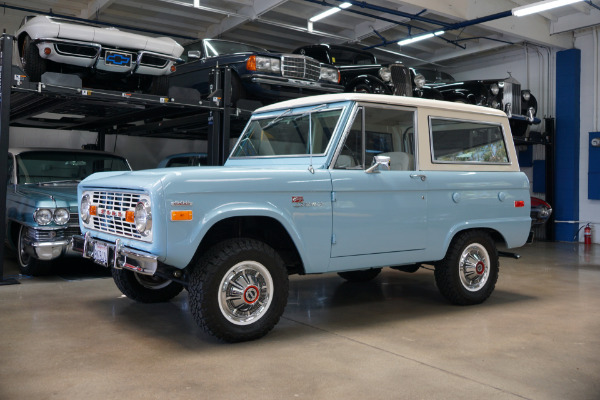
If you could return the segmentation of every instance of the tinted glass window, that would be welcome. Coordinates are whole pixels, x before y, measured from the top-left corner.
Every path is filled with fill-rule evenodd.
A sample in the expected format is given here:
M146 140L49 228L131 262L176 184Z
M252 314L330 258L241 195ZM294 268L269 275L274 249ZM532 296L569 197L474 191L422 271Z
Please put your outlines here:
M17 175L18 183L22 184L29 183L40 183L62 181L79 181L96 172L130 170L129 166L123 158L116 156L93 153L67 152L31 151L17 155Z
M375 64L376 61L374 56L368 53L357 51L353 51L350 49L334 48L336 47L330 49L331 58L333 65L362 65Z
M351 128L334 168L347 169L364 169L370 167L373 163L374 157L378 155L390 157L390 170L415 170L414 147L414 112L409 110L390 109L371 107L360 108ZM364 131L362 128L364 118Z
M502 127L498 125L479 122L432 118L430 122L431 126L432 158L433 162L478 163L508 163L508 157L504 140Z

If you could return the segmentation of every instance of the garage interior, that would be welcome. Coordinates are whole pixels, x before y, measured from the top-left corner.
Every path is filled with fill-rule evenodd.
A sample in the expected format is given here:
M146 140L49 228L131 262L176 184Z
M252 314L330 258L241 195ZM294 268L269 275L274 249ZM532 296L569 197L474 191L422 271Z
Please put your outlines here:
M323 43L347 45L372 52L381 63L401 62L410 67L423 67L448 72L458 81L513 78L537 97L539 124L533 125L516 143L522 169L529 177L533 195L551 201L554 213L532 243L516 250L521 259L501 258L499 279L494 294L482 305L463 307L449 305L436 290L432 271L424 268L412 274L387 269L372 282L348 283L335 274L291 276L288 304L279 325L262 340L227 345L202 332L190 315L187 292L164 304L139 304L123 296L115 286L109 271L86 260L68 257L53 261L51 271L40 276L20 275L16 256L5 248L0 282L15 280L21 284L0 286L0 399L85 399L290 398L453 398L598 399L600 392L600 200L594 197L600 185L599 150L590 143L600 130L600 1L581 1L520 18L510 11L536 2L529 0L419 0L349 2L309 0L31 0L2 2L1 25L7 34L16 32L23 17L37 13L94 21L151 36L170 36L181 44L208 37L242 42L287 53L303 45ZM210 130L188 128L174 132L112 129L115 121L108 118L87 129L35 127L12 118L9 132L1 132L10 147L42 146L78 149L91 142L127 158L134 170L153 168L167 155L189 151L212 152L215 140ZM229 143L221 143L220 158L244 127L243 112L233 110L225 119ZM209 126L193 107L182 113L190 126ZM445 32L426 40L399 46L398 41L438 30ZM591 245L584 244L585 225L592 226ZM313 17L329 9L336 13L316 21ZM12 93L12 110L21 95Z

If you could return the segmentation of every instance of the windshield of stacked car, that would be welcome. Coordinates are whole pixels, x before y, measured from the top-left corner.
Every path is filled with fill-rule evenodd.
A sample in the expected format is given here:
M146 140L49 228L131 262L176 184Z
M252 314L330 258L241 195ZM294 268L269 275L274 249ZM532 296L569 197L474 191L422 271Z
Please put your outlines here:
M30 151L16 155L16 166L17 182L20 184L38 184L78 182L95 172L114 171L126 171L131 169L124 158L107 154L107 155L95 153L71 152Z
M204 40L188 44L184 46L185 51L181 57L186 61L190 61L188 56L190 51L198 51L202 58L211 57L216 57L221 55L254 52L268 52L265 49L255 46L242 43L220 40L210 39L212 40Z
M358 51L353 51L352 49L348 49L332 47L330 49L331 60L334 65L365 65L376 64L376 60L374 56L369 53Z
M306 109L290 109L284 110L275 115L265 118L255 118L250 121L232 153L232 157L257 157L307 155L320 155L325 153L342 114L342 108L326 109L328 105L324 104Z
M427 83L452 83L456 81L450 74L440 71L436 70L420 69L416 69L415 72L424 76Z

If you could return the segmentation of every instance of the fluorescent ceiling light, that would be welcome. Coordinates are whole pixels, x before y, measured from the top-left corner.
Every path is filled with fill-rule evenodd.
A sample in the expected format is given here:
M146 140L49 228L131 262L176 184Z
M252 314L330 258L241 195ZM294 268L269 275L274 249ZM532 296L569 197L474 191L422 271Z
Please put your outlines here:
M542 1L519 7L515 8L511 10L513 15L518 17L528 15L545 11L551 9L556 8L583 1L584 0L550 0L548 1Z
M439 36L445 33L445 31L436 31L438 32L429 33L418 36L413 37L399 41L399 42L396 43L401 46L417 42L423 40L431 38L435 36Z
M334 7L309 19L310 22L315 22L332 15L340 11L343 9L349 8L352 4L347 2L343 2L339 7Z

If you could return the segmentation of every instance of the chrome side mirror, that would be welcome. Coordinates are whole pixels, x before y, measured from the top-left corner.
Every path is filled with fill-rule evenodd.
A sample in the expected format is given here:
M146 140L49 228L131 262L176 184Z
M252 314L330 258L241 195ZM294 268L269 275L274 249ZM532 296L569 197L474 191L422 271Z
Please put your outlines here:
M382 170L390 170L390 157L388 156L375 156L373 160L373 165L366 170L364 171L367 173L378 173Z
M529 122L533 122L535 118L535 110L533 107L529 107L527 111L527 119Z
M201 52L198 50L189 50L187 54L189 59L200 59L201 57Z

